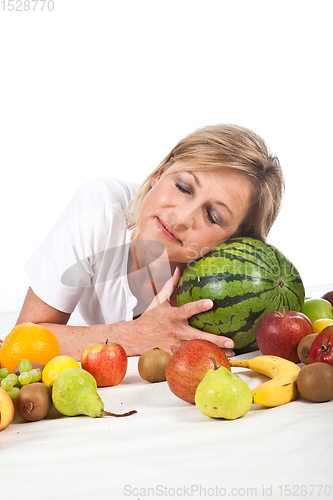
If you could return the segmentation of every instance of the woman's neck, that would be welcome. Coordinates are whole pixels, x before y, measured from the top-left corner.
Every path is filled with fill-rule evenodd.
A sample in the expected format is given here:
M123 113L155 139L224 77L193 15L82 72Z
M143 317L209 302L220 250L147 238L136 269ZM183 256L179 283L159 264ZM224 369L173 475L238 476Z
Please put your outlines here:
M139 239L132 242L130 254L132 261L132 268L138 270L147 267L148 271L151 270L158 276L165 277L166 270L171 276L177 267L184 270L186 264L170 261L168 257L167 253L163 244L157 241L143 241Z

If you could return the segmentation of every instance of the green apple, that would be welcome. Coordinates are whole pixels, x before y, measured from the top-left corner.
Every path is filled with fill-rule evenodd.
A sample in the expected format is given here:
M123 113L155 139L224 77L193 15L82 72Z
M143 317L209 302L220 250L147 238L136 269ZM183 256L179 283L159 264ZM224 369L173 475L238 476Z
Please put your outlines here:
M325 299L319 298L310 298L312 299L305 300L301 312L309 318L312 323L318 319L328 318L333 320L333 307L331 303Z
M208 370L205 376L196 389L195 398L195 403L199 410L205 415L212 418L236 419L246 414L249 410L252 404L252 393L250 388L242 378L235 374L231 373L228 369L223 366L217 367Z

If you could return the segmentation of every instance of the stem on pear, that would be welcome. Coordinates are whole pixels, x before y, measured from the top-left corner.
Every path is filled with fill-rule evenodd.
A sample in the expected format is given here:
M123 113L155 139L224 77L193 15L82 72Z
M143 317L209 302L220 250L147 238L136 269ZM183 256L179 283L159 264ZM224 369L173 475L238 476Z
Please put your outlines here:
M210 356L210 358L212 361L214 365L214 370L216 370L220 367L218 367L215 359L213 356Z
M136 409L122 414L118 414L110 412L108 412L103 409L101 412L101 416L103 417L105 416L122 417L129 416L133 414L137 413Z

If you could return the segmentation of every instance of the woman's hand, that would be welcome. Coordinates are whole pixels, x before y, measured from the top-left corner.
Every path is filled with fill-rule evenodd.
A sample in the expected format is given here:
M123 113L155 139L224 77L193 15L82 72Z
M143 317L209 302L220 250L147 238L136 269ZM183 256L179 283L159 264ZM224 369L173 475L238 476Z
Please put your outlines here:
M57 310L48 305L44 302L29 289L17 323L18 324L30 321L50 329L56 336L58 340L61 354L70 356L80 362L82 352L89 343L96 342L114 341L123 346L129 356L138 355L147 350L155 347L159 347L169 352L177 347L186 340L195 339L203 339L208 340L224 348L227 356L232 356L233 341L225 337L203 332L189 326L188 319L195 314L209 310L214 303L210 300L202 300L190 303L180 307L176 307L175 296L175 290L182 272L177 268L174 274L155 298L149 307L139 318L132 321L86 326L71 326L66 324L71 315Z
M137 327L139 335L135 335L133 339L137 345L141 344L142 350L147 350L154 347L159 347L165 350L170 351L176 348L182 343L187 340L194 339L201 339L208 340L224 348L227 356L234 356L232 349L234 342L229 338L210 334L189 326L188 319L195 314L209 310L213 305L213 301L209 299L205 299L189 303L179 307L175 307L171 305L170 300L174 292L182 272L177 268L173 275L168 281L145 312L136 320Z

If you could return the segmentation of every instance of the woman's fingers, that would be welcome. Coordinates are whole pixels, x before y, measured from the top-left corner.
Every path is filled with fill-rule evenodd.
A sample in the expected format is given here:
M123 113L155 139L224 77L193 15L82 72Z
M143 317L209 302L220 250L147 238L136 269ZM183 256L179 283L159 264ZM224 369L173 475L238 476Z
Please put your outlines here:
M181 320L186 320L190 318L192 316L199 313L204 312L212 308L213 306L213 301L210 299L201 299L201 300L190 302L184 305L179 307L177 310L177 315L180 321Z
M234 347L234 343L232 339L226 337L204 332L195 328L189 326L186 332L184 340L194 339L192 338L207 340L213 342L223 348L231 349ZM202 299L202 300L191 302L180 307L179 307L177 311L179 316L179 320L188 320L192 316L211 309L213 305L213 301L209 299ZM227 355L231 356L235 354L231 350Z
M189 327L192 330L187 332L184 336L184 340L198 339L205 340L209 341L217 345L225 350L225 354L229 357L234 356L233 348L234 344L233 340L227 337L221 336L214 334L207 333L197 329Z
M169 307L157 308L155 314L159 324L167 325L169 321L170 334L172 331L172 343L177 339L179 344L186 340L197 339L209 340L225 350L226 355L230 357L234 355L233 349L234 343L230 338L209 333L200 330L192 327L188 323L188 319L197 314L207 311L213 307L213 301L209 299L204 299L188 303L180 307L170 307L169 300L177 285L181 274L180 269L177 267L172 277L167 281L162 289L149 306L146 312L151 310L162 304L168 303ZM154 331L156 331L157 324Z

